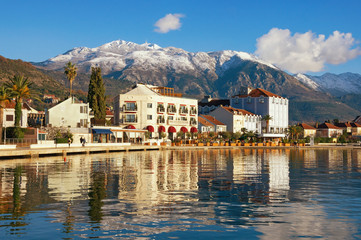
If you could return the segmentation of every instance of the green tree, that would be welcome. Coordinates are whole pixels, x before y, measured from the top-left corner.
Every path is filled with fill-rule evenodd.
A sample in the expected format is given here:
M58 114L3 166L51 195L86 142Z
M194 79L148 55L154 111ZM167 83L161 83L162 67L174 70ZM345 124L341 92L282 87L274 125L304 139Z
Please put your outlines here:
M1 86L0 89L0 136L2 136L3 128L3 120L4 110L5 104L11 101L11 94L10 89L7 88L3 86Z
M100 120L105 121L106 115L106 104L105 89L103 81L101 74L101 70L100 67L92 67L92 72L89 85L88 94L88 99L89 107L93 110L94 114L94 119L98 121Z
M75 79L75 78L77 75L77 67L69 61L65 66L64 68L64 72L70 84L70 97L72 97L72 84Z
M5 86L10 89L10 95L15 98L15 127L20 127L20 123L22 112L22 103L24 99L28 99L32 97L33 97L34 93L30 90L31 85L32 87L32 82L29 81L28 78L23 78L25 77L18 75L16 75L8 81Z
M269 114L268 114L264 116L263 115L262 120L266 122L266 133L270 132L269 131L269 121L273 119Z

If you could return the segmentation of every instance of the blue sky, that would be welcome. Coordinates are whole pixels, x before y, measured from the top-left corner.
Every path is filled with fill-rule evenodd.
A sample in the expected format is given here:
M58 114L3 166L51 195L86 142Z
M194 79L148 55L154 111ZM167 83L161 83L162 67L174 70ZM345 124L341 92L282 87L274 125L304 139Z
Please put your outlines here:
M349 48L353 49L360 47L361 35L361 1L296 1L290 0L286 1L242 1L238 0L218 1L190 1L186 0L178 1L169 0L161 1L115 1L108 0L96 1L82 1L78 0L68 1L22 1L14 0L12 1L2 1L0 11L0 55L9 58L35 62L42 61L55 56L75 47L96 47L108 42L119 39L140 43L148 42L155 43L163 47L172 46L194 52L201 51L233 50L257 53L270 59L277 61L265 47L262 52L257 45L257 40L269 33L271 29L281 30L272 36L273 40L284 30L288 30L292 38L296 33L303 34L311 31L316 41L321 33L326 39L336 31L340 33L351 33L354 41ZM361 58L359 52L352 54L346 49L338 55L345 55L346 60L334 60L331 49L339 49L337 44L328 47L322 70L313 69L314 75L318 75L325 71L336 73L347 72L361 73ZM163 33L155 31L155 23L168 14L183 14L179 20L181 25L179 29ZM296 56L303 55L299 51ZM337 64L327 64L333 61Z

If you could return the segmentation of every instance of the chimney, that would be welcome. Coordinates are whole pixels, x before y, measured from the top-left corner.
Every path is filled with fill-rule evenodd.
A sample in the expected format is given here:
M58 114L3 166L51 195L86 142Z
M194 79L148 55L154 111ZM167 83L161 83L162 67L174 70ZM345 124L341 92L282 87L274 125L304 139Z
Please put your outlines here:
M242 95L248 95L253 89L252 87L246 86L248 87L244 86L241 86L239 90L239 94Z

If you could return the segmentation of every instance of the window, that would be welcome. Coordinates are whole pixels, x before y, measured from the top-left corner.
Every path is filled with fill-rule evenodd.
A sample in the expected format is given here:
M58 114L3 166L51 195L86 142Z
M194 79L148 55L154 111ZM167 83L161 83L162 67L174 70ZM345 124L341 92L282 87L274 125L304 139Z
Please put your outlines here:
M181 117L180 120L183 121L187 121L187 117Z
M152 108L152 103L147 103L147 108Z
M147 115L147 120L152 120L152 115Z
M262 95L259 99L260 104L261 103L264 103L264 97Z
M125 105L125 110L130 111L136 111L137 109L137 104L134 102L127 102Z
M134 114L127 114L125 117L125 122L136 122L137 118L136 120L136 115Z
M168 116L168 120L173 120L173 116Z
M87 113L87 106L80 106L80 113Z
M6 115L6 121L14 121L14 116L12 115Z

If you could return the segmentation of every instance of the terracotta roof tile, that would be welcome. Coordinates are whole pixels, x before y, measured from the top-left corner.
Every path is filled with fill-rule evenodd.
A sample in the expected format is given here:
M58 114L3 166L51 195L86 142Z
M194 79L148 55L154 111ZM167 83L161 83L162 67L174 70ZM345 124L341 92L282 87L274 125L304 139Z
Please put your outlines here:
M231 107L221 107L228 111L232 113L233 114L238 114L242 113L244 115L257 115L255 114L250 112L243 109L238 109Z
M201 125L206 126L214 126L212 124L205 119L201 117L198 117L198 121Z
M330 123L323 123L319 125L318 128L335 129L342 129Z
M241 98L244 98L249 96L252 97L258 97L262 96L267 97L275 97L284 98L280 96L263 89L259 88L255 88L257 89L253 89L248 95L235 95Z
M361 127L361 124L355 123L351 123L351 126L354 127Z
M304 129L311 130L315 130L317 129L305 123L302 123L298 125L300 126Z
M353 127L351 125L351 123L347 122L343 123L338 123L335 125L341 128Z
M221 122L212 116L208 115L202 115L200 116L206 119L206 120L214 124L215 125L225 125L225 124Z

